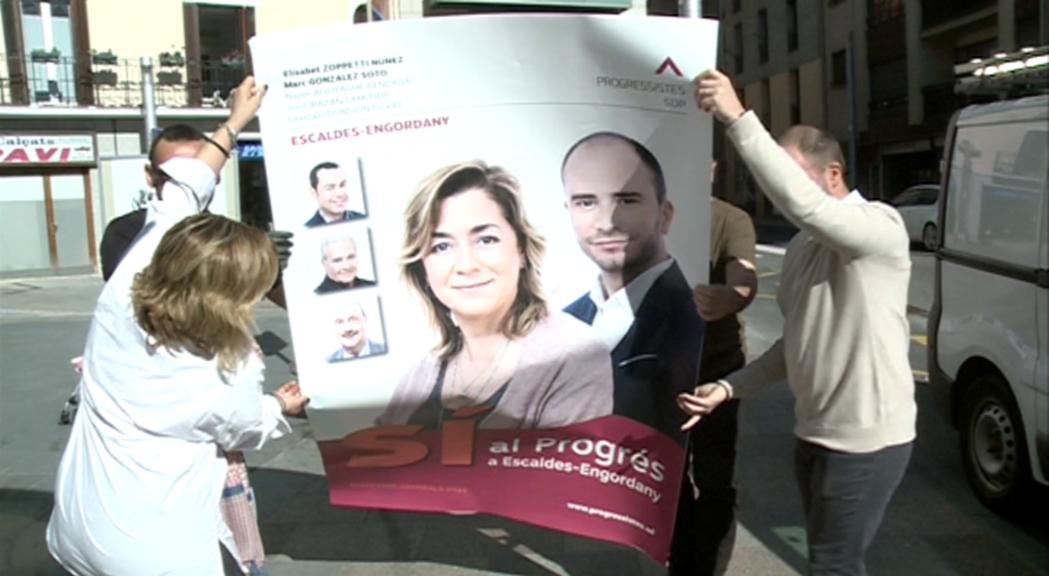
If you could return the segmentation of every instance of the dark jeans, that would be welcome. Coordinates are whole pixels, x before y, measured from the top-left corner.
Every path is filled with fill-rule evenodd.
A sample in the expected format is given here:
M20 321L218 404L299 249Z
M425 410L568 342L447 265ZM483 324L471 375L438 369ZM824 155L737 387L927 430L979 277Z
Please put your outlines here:
M864 576L866 572L864 557L875 536L892 495L902 479L912 452L913 442L885 448L871 453L855 454L832 450L797 439L795 450L795 472L805 511L809 553L809 574L815 576L829 575Z
M735 470L739 400L730 400L705 417L690 432L687 473L682 485L670 554L669 573L673 576L687 576L723 574L730 558L735 539L735 507L736 503Z

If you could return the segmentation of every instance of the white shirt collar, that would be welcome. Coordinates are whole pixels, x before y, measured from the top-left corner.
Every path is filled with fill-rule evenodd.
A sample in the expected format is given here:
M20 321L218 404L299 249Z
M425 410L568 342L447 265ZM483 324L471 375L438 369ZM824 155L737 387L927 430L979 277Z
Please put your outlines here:
M866 203L867 201L858 190L854 189L845 197L841 200L848 204L857 204Z
M213 197L217 179L216 175L208 165L197 158L185 157L172 157L158 167L168 176L162 188L162 198L154 197L152 203L156 212L164 215L176 222L187 216L199 213L209 205Z
M667 258L651 267L633 280L625 287L606 297L599 277L590 292L589 297L597 308L592 326L598 336L611 350L615 348L629 330L634 321L634 313L658 278L674 264L673 258Z
M366 340L364 346L358 354L354 355L348 351L348 353L351 358L358 358L368 356L372 354L371 340Z

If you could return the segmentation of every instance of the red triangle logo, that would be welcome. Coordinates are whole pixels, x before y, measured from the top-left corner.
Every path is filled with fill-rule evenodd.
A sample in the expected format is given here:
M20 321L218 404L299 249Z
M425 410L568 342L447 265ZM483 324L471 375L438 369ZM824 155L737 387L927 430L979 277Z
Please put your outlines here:
M668 56L659 67L656 71L656 75L662 75L668 70L672 71L675 75L679 77L683 77L683 74L673 60Z

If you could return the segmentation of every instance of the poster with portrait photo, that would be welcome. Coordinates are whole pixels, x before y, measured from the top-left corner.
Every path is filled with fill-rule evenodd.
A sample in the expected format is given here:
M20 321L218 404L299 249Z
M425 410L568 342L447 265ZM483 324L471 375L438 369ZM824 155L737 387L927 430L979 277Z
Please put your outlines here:
M291 190L300 190L303 197L309 198L312 202L304 202L292 195L288 195L288 202L281 205L279 209L289 208L303 222L295 227L317 228L365 219L367 215L367 208L362 165L359 158L345 155L336 147L328 156L322 150L302 164L302 174L285 174L281 184Z
M303 229L293 235L293 249L282 276L282 280L286 294L312 294L314 298L329 294L364 291L378 287L379 283L372 232L366 220Z
M319 310L326 314L332 327L333 344L324 352L324 357L329 364L367 358L386 353L385 331L378 301L374 295L370 298L360 298L341 294L324 297L318 304Z
M303 267L312 267L317 270L313 275L316 285L313 290L315 294L322 295L374 287L377 283L370 231L362 225L345 224L338 226L328 226L321 228L319 234L307 235L306 244L311 244L310 240L315 240L317 245L313 261L303 263ZM296 248L296 254L303 254L308 258L307 246Z
M331 330L316 307L324 302L297 251L285 274L299 379L311 398L310 421L324 460L333 504L391 509L488 513L639 548L660 562L666 556L684 460L678 393L695 385L704 326L693 305L691 285L707 280L711 123L692 102L690 78L715 64L716 22L678 19L516 15L387 22L363 27L336 27L256 38L251 42L257 75L271 87L260 115L271 183L291 176L281 169L322 157L356 157L367 170L368 217L343 226L369 228L377 285L353 291L381 296L387 353L353 362L328 362L310 343ZM288 187L271 186L277 228L295 230L306 200ZM526 490L540 482L550 490Z

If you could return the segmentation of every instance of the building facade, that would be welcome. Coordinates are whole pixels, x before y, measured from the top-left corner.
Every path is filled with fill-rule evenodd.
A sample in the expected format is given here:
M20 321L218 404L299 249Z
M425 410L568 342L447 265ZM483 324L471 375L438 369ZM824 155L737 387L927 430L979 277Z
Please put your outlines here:
M141 203L145 185L140 173L149 139L144 130L144 86L151 84L159 127L182 121L209 132L226 116L224 97L252 67L247 42L253 35L344 21L366 22L370 16L363 0L311 0L296 3L256 0L0 0L0 275L97 269L96 245L106 222ZM827 128L844 144L852 180L868 197L888 199L911 184L938 181L944 130L953 111L966 104L996 96L955 93L954 65L1049 42L1049 0L703 0L702 16L721 20L718 66L732 75L747 106L756 111L775 136L796 122ZM573 12L678 15L677 0L524 0L502 3L489 0L373 0L371 18L398 19L485 12ZM239 160L228 165L217 209L263 227L271 220L258 127L249 127L238 141ZM714 152L722 161L715 193L751 211L760 220L777 220L775 210L756 189L744 166L719 134Z
M823 36L825 12L822 7L823 0L722 0L717 7L721 34L718 66L730 75L736 83L745 105L756 113L775 136L793 124L804 123L823 127L827 125L828 105L825 42ZM758 191L753 181L731 147L722 147L718 154L722 159L717 194L738 205L745 207L760 218L774 217L775 210Z
M940 182L939 166L947 123L954 112L965 105L1009 95L956 93L955 66L994 55L1049 45L1049 0L722 0L718 11L722 24L721 67L734 76L747 107L756 111L775 136L798 121L826 129L838 138L846 152L850 181L871 199L890 199L912 184ZM761 220L776 219L774 208L767 206L729 149L720 194L747 207Z
M313 0L310 11L296 10L292 3L218 0L211 2L164 0L141 2L103 0L1 0L0 5L0 223L0 275L98 270L97 247L106 222L139 206L147 193L142 169L148 145L143 110L145 76L150 76L158 126L181 122L211 132L226 116L224 97L251 67L246 41L256 33L351 18L355 6L333 0ZM256 127L241 135L240 161L229 164L212 210L261 224L270 218ZM143 67L142 57L152 59L152 68Z
M889 199L910 185L940 182L939 162L942 157L945 129L953 113L963 106L1007 95L958 93L954 66L993 55L1049 45L1049 3L1045 0L957 0L948 3L930 0L870 0L868 47L869 60L869 126L862 132L860 156L868 189L874 197Z

